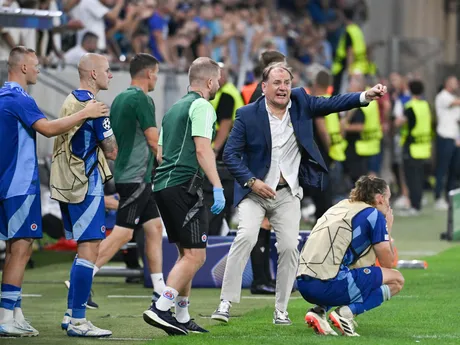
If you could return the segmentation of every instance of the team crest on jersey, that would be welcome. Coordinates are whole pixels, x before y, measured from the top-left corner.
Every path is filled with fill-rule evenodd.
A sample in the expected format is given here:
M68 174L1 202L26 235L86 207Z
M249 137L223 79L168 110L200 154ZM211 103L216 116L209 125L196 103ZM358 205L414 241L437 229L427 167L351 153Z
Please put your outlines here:
M207 240L207 235L205 234L204 233L201 237L202 242L205 243Z
M141 218L137 217L134 222L136 226L139 222L141 220L139 219Z
M32 231L36 231L38 228L37 224L36 223L32 223L30 227L30 228Z
M111 128L110 120L107 116L103 121L103 128L106 130L110 130Z
M362 271L366 274L370 274L371 272L372 271L368 268L366 268Z
M188 304L186 300L181 300L178 304L179 307L183 308L187 307Z
M104 233L105 233L106 229L107 228L103 225L102 227L101 225L101 232Z
M163 294L164 297L170 300L173 300L174 298L174 296L172 292L170 291L164 291Z

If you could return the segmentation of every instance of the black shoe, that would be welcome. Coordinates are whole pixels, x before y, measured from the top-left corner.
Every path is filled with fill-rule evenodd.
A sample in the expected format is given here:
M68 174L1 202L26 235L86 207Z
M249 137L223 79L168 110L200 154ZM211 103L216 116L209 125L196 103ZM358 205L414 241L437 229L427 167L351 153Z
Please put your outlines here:
M125 279L125 283L130 284L138 284L142 282L142 279L139 277L126 277Z
M151 298L152 303L156 303L161 296L156 292L154 291L152 295L152 300Z
M251 286L251 294L264 294L275 295L276 293L276 292L275 288L265 284L259 284L261 285Z
M188 333L187 329L174 318L170 310L166 311L158 310L154 302L151 307L143 313L143 318L145 322L154 327L159 328L163 330L169 335L187 335Z
M270 280L268 284L267 285L275 289L276 291L276 280Z
M89 309L97 309L99 308L98 304L93 301L92 298L91 293L90 295L87 302L86 307Z
M184 328L188 330L188 332L195 333L209 333L209 331L201 327L194 322L194 319L190 319L188 322L184 323L180 323Z

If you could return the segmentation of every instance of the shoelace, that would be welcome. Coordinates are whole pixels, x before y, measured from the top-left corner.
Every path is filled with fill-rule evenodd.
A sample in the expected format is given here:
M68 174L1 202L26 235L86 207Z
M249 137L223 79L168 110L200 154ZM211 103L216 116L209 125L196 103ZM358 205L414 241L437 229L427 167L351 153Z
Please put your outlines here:
M282 312L278 310L277 311L277 318L283 320L287 320L288 318L288 312Z
M230 304L226 302L221 302L217 310L219 312L226 313L228 312L230 308Z

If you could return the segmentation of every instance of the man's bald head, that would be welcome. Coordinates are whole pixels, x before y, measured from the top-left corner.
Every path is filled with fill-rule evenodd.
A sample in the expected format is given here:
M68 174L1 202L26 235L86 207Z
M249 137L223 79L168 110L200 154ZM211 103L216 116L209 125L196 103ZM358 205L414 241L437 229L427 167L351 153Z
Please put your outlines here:
M80 83L88 86L98 91L101 90L107 90L108 88L109 81L112 77L108 61L106 57L102 55L93 53L86 53L80 60L78 66L78 70L80 78Z

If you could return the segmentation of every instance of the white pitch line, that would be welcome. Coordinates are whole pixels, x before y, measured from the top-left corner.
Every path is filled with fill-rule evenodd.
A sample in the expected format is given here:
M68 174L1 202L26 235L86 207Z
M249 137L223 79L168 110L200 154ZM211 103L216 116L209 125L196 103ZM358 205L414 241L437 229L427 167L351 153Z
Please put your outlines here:
M99 338L99 340L117 341L148 341L153 339L151 338L122 338L106 337L102 337L104 338Z
M107 298L128 298L126 299L133 298L152 298L152 295L108 295Z
M20 296L25 297L29 297L40 298L43 296L40 294L23 294Z
M242 299L268 299L275 299L275 296L242 296ZM303 297L297 296L293 297L290 297L290 299L300 299Z

